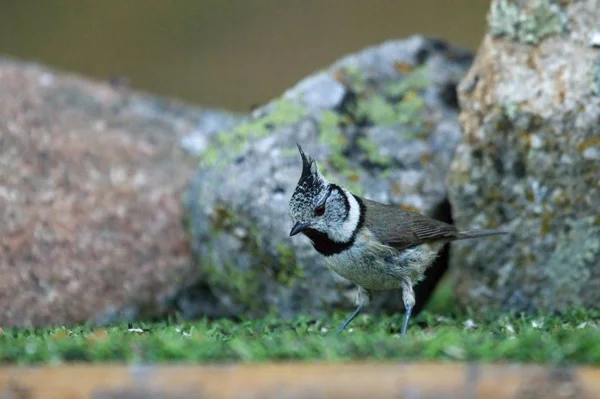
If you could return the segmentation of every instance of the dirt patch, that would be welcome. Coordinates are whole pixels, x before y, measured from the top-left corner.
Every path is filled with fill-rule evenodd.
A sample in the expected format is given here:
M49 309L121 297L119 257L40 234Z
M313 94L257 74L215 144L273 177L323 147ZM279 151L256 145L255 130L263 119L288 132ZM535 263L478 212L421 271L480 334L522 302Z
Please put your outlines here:
M104 398L214 398L362 398L366 397L389 398L482 398L498 399L519 398L573 398L598 397L598 369L590 367L561 367L509 364L505 365L421 363L365 363L333 364L292 363L284 364L265 363L252 365L221 365L205 366L173 365L169 366L71 365L35 368L15 368L7 367L0 371L0 394L21 398L77 398L81 397Z

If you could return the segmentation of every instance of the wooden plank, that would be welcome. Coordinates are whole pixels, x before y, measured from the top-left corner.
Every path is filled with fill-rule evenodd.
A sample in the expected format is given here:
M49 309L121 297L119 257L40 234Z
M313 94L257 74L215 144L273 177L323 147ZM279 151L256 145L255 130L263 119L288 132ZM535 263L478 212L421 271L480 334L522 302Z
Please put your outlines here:
M408 398L412 399L423 398L487 398L491 399L518 398L600 398L600 368L558 368L529 365L476 365L448 363L360 363L345 364L284 363L280 364L256 364L209 366L181 365L67 365L36 367L0 367L0 398L47 399L92 398L105 399L128 398L244 398L248 399L291 398Z

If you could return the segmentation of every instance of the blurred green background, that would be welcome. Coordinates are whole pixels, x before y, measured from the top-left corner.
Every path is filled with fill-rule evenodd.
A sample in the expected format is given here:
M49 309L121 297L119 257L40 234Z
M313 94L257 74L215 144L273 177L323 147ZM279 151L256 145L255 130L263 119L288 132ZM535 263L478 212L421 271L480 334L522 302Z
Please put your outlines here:
M341 56L373 44L418 33L447 39L454 44L476 50L485 28L485 17L489 3L481 0L404 0L198 0L194 1L140 0L57 0L51 1L5 0L0 2L0 53L45 64L100 79L108 79L115 76L126 76L133 88L182 99L196 104L245 111L274 97L314 70L325 66Z

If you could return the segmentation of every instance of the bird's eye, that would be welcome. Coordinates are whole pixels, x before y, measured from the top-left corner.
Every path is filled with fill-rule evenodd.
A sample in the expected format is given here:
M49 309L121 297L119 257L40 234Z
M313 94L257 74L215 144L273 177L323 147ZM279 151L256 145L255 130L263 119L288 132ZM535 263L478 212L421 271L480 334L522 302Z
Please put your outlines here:
M325 204L323 204L316 208L314 212L316 216L322 216L325 212Z

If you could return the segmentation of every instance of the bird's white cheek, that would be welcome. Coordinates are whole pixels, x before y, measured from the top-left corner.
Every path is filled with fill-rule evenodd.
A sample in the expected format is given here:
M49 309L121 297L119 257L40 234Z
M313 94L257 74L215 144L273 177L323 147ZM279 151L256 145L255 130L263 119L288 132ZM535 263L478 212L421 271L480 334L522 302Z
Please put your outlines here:
M351 240L355 232L358 227L360 216L360 206L354 197L349 192L344 192L349 202L350 206L348 217L339 225L335 228L330 229L330 236L334 241L341 242L347 242Z
M348 199L350 204L350 209L349 214L347 219L344 223L344 230L352 235L357 227L359 222L360 216L360 206L354 196L347 192Z

